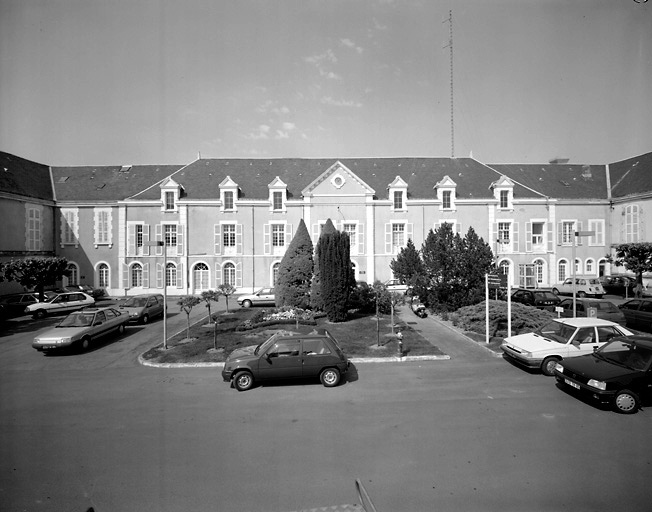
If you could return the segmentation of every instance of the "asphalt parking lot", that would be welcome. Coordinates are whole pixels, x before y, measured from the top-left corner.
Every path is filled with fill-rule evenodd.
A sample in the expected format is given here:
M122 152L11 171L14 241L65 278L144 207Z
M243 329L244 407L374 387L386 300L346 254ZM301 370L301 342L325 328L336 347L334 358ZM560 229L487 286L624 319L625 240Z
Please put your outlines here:
M50 358L15 345L11 337L0 337L0 484L0 509L10 511L85 510L92 505L96 511L253 511L286 512L355 502L354 480L361 479L379 511L649 510L652 463L649 446L652 417L648 409L630 417L597 408L558 389L552 379L517 368L431 317L412 325L450 353L450 359L421 363L359 363L344 384L331 390L314 383L262 386L241 394L222 382L218 370L209 368L150 369L137 364L136 349L160 340L160 321L136 330L121 342L111 343L85 354ZM13 357L16 364L9 368L5 362Z

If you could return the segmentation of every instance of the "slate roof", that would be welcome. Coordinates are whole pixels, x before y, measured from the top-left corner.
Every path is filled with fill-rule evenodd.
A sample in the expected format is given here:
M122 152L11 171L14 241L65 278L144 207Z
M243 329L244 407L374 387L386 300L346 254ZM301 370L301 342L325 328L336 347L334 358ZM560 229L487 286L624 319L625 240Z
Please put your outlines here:
M558 199L608 199L606 171L605 165L553 164L487 164L491 167L515 181L531 189L524 197L514 190L514 198L527 197L539 197L543 196Z
M30 198L34 198L42 200L53 201L54 197L48 166L27 160L4 152L0 152L0 191Z
M136 166L97 166L75 167L52 167L53 181L58 201L93 202L101 202L121 200L162 180L183 166L181 165L140 165ZM160 198L160 190L156 188L157 198Z
M645 192L652 192L652 152L611 164L609 165L611 179L612 195L615 199Z
M278 176L288 187L288 199L298 199L302 197L302 191L324 172L339 161L374 190L376 199L388 199L387 186L398 176L408 183L408 197L415 199L436 199L435 185L447 175L457 184L457 199L474 198L494 198L489 186L501 176L483 164L471 158L371 158L341 159L331 158L327 159L202 159L189 164L171 177L185 189L182 196L191 199L214 199L219 197L219 184L228 176L239 185L241 199L257 199L266 200L269 196L268 185ZM136 199L156 199L161 196L158 186L132 196ZM521 187L515 187L515 194L525 194L526 190Z

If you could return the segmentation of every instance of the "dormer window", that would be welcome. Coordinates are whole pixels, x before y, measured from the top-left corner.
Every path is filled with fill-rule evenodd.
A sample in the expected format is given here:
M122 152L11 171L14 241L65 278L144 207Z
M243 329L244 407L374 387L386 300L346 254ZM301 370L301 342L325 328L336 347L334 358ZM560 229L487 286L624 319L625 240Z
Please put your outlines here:
M175 196L174 192L169 191L165 191L167 192L164 192L164 209L167 211L174 210L175 208Z
M491 188L493 189L494 197L497 201L499 210L513 210L513 194L514 182L503 175L498 181L492 183Z
M391 202L391 206L393 211L406 211L407 209L406 198L407 200L407 184L400 176L396 176L393 182L389 184L388 188L389 190L389 198Z
M165 212L174 212L178 211L178 206L177 204L180 197L181 190L181 186L172 179L169 178L161 184L161 210Z
M278 176L268 185L269 193L270 212L286 212L287 186Z
M440 203L439 211L452 211L456 210L455 197L456 199L456 190L457 184L447 175L433 187L437 190L437 198Z
M223 211L233 212L237 211L238 189L238 184L233 181L228 175L219 185L221 205L220 210Z
M233 191L225 191L223 194L223 206L224 210L233 210L234 208Z
M403 192L401 191L394 191L393 208L396 210L402 210L403 208Z

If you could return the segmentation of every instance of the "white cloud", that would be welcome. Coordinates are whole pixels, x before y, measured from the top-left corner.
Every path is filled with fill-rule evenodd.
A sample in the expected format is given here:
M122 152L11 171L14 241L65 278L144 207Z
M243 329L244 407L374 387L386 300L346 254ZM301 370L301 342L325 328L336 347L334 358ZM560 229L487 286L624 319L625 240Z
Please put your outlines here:
M355 50L358 54L360 54L364 51L362 47L358 46L355 42L350 39L346 38L342 39L339 40L342 45Z
M340 107L346 107L359 108L363 106L360 102L344 100L337 100L329 96L325 96L327 97L322 97L321 102L323 104Z
M296 127L296 125L294 123L290 122L283 122L282 125L283 130L288 131L294 130Z
M307 57L303 60L315 66L321 76L333 80L340 80L341 76L330 70L328 66L339 62L332 49L328 49L322 54Z

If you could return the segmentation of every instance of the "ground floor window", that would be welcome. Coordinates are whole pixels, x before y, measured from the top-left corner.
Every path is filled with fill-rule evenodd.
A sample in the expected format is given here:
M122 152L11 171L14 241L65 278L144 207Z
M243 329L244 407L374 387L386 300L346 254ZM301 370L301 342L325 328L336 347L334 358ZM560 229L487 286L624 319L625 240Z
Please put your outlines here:
M198 263L194 266L193 273L193 278L194 286L196 290L209 290L209 270L207 265L203 263Z
M98 266L97 270L98 278L97 280L99 288L105 288L109 287L109 268L107 264L102 263Z
M166 287L176 286L177 280L177 269L174 263L167 263L165 270L165 283Z
M67 277L67 281L68 285L76 285L78 284L79 274L77 265L76 264L72 263L68 265L67 269L69 273Z
M143 270L141 265L138 262L132 265L130 274L131 280L131 287L133 288L138 287L142 287Z
M226 263L223 267L222 271L222 275L223 279L222 280L223 284L230 285L236 287L236 271L234 263Z

